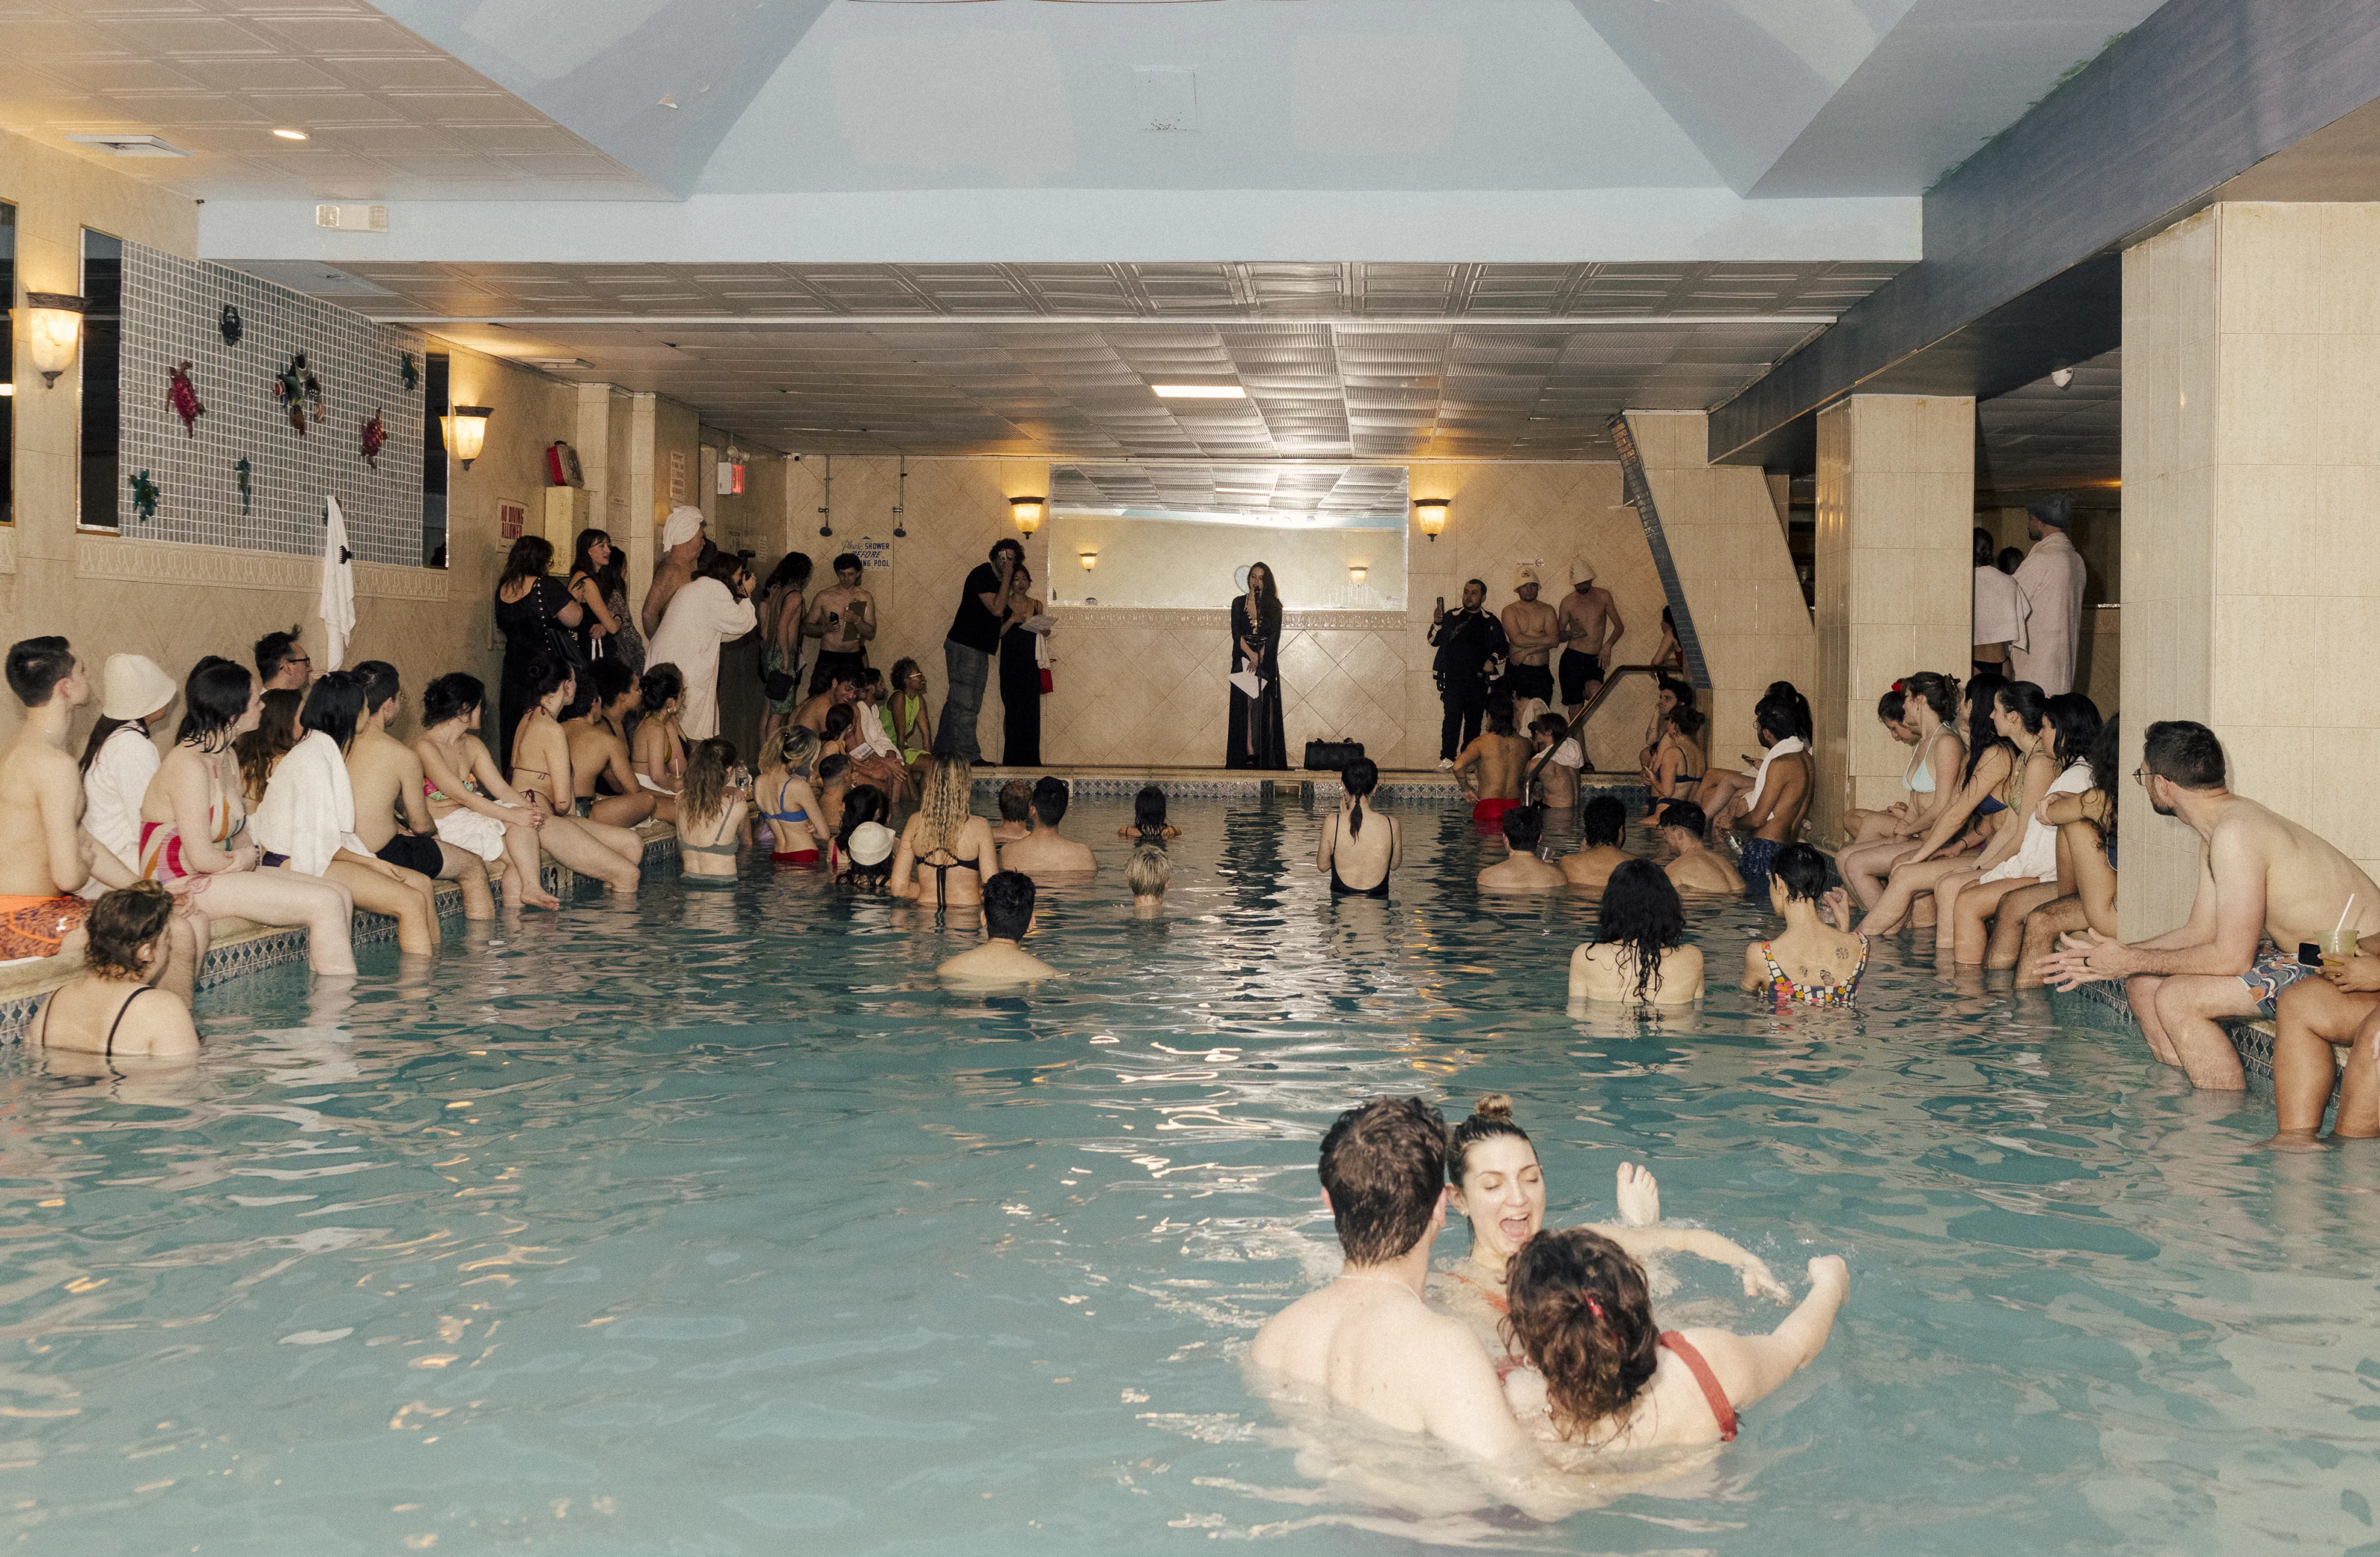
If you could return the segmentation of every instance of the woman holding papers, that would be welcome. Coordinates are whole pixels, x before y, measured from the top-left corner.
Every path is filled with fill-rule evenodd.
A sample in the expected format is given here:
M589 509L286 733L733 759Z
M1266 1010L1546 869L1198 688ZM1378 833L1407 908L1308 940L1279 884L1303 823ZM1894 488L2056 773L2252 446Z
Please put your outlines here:
M1044 614L1042 601L1030 595L1031 573L1020 560L1011 574L1006 600L1009 625L1002 633L1000 649L999 682L1003 710L1002 767L1039 767L1040 763L1040 699L1042 692L1040 657L1050 619Z
M1227 767L1277 770L1288 769L1281 692L1279 684L1279 655L1283 611L1274 577L1268 566L1258 561L1248 567L1245 592L1233 601L1230 614L1233 648Z

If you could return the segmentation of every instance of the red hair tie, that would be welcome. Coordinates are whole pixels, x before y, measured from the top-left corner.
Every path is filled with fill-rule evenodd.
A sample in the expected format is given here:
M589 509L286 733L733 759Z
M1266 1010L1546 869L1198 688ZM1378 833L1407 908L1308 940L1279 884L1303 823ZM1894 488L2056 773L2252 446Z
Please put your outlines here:
M1905 692L1904 683L1899 679L1891 684L1890 690L1897 693Z
M1597 1299L1590 1294L1583 1295L1586 1308L1596 1320L1600 1322L1606 1321L1605 1310Z

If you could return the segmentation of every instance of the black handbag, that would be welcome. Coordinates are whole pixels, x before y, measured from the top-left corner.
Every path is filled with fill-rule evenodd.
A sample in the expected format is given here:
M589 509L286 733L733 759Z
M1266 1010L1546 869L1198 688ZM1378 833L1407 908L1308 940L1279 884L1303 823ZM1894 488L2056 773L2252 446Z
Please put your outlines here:
M1352 762L1364 757L1365 751L1362 742L1346 740L1338 741L1310 740L1306 743L1304 763L1305 771L1342 772Z

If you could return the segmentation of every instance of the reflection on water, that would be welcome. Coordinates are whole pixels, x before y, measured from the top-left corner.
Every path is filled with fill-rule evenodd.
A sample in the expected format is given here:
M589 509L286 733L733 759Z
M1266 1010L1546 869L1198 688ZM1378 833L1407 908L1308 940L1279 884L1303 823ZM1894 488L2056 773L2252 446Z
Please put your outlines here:
M1028 999L945 994L929 970L965 941L929 912L827 895L808 872L698 895L661 882L640 903L455 931L434 967L368 948L365 978L334 985L275 968L200 997L210 1050L195 1068L141 1073L16 1052L1 1073L0 1464L11 1478L5 1517L30 1549L83 1552L484 1550L504 1542L662 1552L1132 1551L1215 1538L1331 1553L1403 1541L1499 1550L1761 1552L2340 1550L2369 1543L2380 1418L2374 1264L2380 1156L2256 1154L2269 1103L2197 1097L2119 1033L2056 1023L2049 1004L1879 950L1859 1013L1774 1013L1729 990L1658 1019L1562 1008L1565 958L1592 918L1583 901L1474 901L1479 846L1463 814L1414 809L1395 899L1332 901L1311 866L1316 819L1295 807L1184 803L1165 917L1135 922L1122 882L1121 805L1083 805L1073 826L1108 862L1102 882L1048 894L1034 948L1069 976ZM1318 1132L1350 1101L1420 1089L1458 1109L1482 1089L1511 1092L1545 1160L1558 1220L1607 1216L1615 1163L1650 1162L1670 1213L1735 1235L1798 1285L1807 1253L1844 1252L1854 1287L1828 1357L1748 1417L1741 1441L1658 1486L1614 1482L1606 1505L1548 1528L1488 1507L1427 1448L1248 1393L1238 1362L1252 1329L1338 1265L1312 1172ZM1773 1323L1725 1271L1682 1259L1663 1275L1666 1321ZM1730 967L1757 914L1698 907L1694 929L1715 967Z

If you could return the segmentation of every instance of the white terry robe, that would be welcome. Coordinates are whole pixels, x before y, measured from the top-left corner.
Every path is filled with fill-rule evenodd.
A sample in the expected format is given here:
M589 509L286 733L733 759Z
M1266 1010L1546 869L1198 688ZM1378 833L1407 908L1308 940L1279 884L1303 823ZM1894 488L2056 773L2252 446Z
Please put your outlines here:
M342 846L368 858L373 853L354 833L354 800L343 753L329 735L318 730L309 732L275 766L262 801L250 820L255 835L263 849L288 857L291 869L304 874L322 876Z
M662 624L647 645L647 666L674 663L684 677L685 688L680 716L681 728L689 740L708 739L718 735L717 684L721 645L755 629L756 611L749 600L737 600L726 585L714 578L698 578L680 589L668 602Z
M1971 641L1973 645L2005 644L2021 651L2029 646L2028 621L2033 606L2012 575L2002 574L1997 566L1984 566L1973 569L1973 635Z
M2031 604L2027 648L2010 647L2012 678L2035 683L2049 696L2072 691L2085 578L2085 565L2065 532L2050 529L2035 544L2013 577Z

